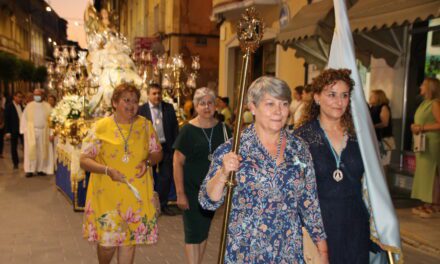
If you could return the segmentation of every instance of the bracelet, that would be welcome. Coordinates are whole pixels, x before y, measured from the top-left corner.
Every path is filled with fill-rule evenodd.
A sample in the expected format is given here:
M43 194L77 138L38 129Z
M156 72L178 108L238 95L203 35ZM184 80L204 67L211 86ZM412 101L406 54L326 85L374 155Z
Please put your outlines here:
M104 170L105 175L109 176L108 173L108 166L105 166L105 172Z

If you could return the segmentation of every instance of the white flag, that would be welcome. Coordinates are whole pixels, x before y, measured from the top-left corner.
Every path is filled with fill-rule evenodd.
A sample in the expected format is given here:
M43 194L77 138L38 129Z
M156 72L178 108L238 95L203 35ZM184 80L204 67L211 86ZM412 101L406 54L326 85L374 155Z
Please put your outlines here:
M354 46L348 18L347 11L344 0L334 0L335 22L335 29L331 46L328 68L346 68L351 70L351 76L355 83L354 89L351 98L351 107L355 129L365 169L364 182L364 190L368 190L364 199L370 212L370 227L372 239L384 250L392 252L399 263L403 261L400 238L399 225L384 176L384 171L380 161L377 141L367 105L363 92L362 85L356 65ZM386 263L386 258L378 256L373 256L369 263Z

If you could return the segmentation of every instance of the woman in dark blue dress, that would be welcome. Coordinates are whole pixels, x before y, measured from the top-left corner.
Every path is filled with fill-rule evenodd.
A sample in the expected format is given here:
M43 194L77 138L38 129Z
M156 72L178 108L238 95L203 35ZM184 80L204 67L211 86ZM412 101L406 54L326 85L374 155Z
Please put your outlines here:
M329 260L331 264L338 263L369 263L369 248L370 242L369 215L362 199L362 180L364 169L350 111L350 96L354 83L350 76L350 71L342 69L338 70L330 69L324 71L321 75L314 79L312 86L313 92L313 99L306 109L302 125L294 132L308 143L313 160L324 227L327 237Z

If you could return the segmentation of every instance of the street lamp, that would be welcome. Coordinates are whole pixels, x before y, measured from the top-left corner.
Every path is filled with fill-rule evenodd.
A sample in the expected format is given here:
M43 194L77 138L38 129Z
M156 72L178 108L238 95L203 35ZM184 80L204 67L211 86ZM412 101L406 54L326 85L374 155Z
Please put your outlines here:
M194 91L196 87L196 80L198 76L198 71L200 68L200 61L199 56L192 56L192 62L190 67L192 71L190 71L183 61L182 54L177 54L171 57L168 57L164 54L157 57L156 69L152 72L159 76L164 93L168 94L172 98L177 99L177 110L176 115L180 125L183 123L183 118L180 107L181 103L181 97L191 95ZM184 75L186 75L186 84L183 80Z

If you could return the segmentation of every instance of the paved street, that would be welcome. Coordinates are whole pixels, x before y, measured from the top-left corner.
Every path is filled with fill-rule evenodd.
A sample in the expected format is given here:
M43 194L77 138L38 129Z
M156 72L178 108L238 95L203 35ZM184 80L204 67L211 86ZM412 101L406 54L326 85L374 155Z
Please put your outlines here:
M65 197L56 188L53 176L42 176L30 178L25 178L21 166L19 170L12 170L12 166L8 156L9 145L6 145L5 158L0 160L0 263L31 263L35 264L44 263L97 263L95 249L81 238L81 227L82 213L75 213ZM398 202L403 209L397 209L401 225L401 230L405 233L404 242L405 263L424 263L429 264L440 263L440 215L432 219L422 220L411 215L409 209L405 207L406 202ZM180 216L171 217L163 216L159 218L160 238L158 245L138 248L135 263L184 263L183 242L183 230ZM221 220L222 216L220 212L215 218L204 263L216 263Z
M21 165L19 170L13 170L9 155L9 144L6 144L4 153L6 158L0 160L0 264L42 263L46 264L53 263L98 263L96 258L95 247L86 242L81 236L82 213L74 212L66 197L56 188L54 176L41 176L29 178L25 178ZM170 217L166 216L159 217L160 238L158 244L151 246L138 248L135 263L184 263L183 238L183 230L181 216ZM205 263L216 263L221 217L216 217L209 242L205 259Z

